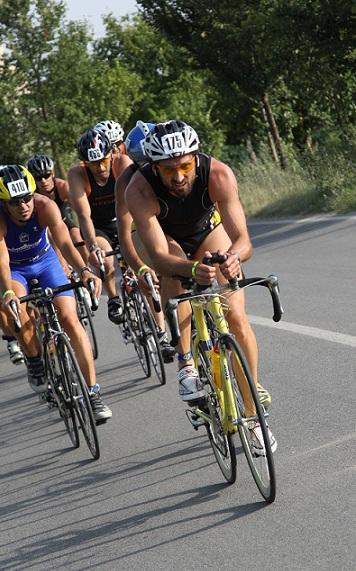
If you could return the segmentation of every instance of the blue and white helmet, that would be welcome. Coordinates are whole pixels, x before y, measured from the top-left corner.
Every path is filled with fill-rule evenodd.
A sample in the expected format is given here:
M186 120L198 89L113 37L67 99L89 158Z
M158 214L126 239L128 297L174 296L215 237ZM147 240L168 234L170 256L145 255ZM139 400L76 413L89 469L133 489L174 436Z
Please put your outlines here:
M104 132L90 128L82 134L77 144L77 148L79 157L82 161L92 162L104 159L111 151L111 145L110 141Z
M198 151L199 147L199 139L195 130L190 126L184 122L179 120L171 120L163 123L158 123L146 137L144 144L144 150L146 155L150 161L154 162L166 159L178 157Z
M112 120L104 120L95 125L94 129L105 133L109 139L111 144L122 142L124 137L124 130L120 124Z
M125 141L126 150L129 157L135 162L139 164L147 161L144 148L144 142L146 137L156 125L152 123L146 123L139 120L134 128L129 132Z

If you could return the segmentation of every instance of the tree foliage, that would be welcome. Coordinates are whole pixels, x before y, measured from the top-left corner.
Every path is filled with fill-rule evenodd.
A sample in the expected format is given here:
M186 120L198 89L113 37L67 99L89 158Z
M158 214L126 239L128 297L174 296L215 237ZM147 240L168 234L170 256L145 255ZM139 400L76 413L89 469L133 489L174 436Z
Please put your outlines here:
M199 0L137 0L141 11L136 17L116 19L112 13L105 17L105 35L96 41L88 24L67 21L64 0L1 0L0 5L0 39L3 47L0 63L0 127L6 135L1 151L0 162L26 161L33 152L49 152L62 172L75 158L74 145L83 130L106 117L116 119L128 130L140 119L152 121L180 118L192 123L201 137L204 149L220 155L222 147L232 157L247 143L251 152L268 143L281 155L285 147L291 155L293 149L312 149L317 143L344 146L350 143L355 116L355 44L354 9L352 0Z
M251 127L256 135L262 134L258 126L261 99L267 92L284 138L292 136L297 144L303 144L309 134L327 123L342 130L347 129L355 114L355 79L354 68L355 60L354 3L350 0L224 0L214 3L207 0L201 0L198 4L193 0L137 0L147 21L162 30L170 40L180 46L185 46L194 56L201 66L209 69L220 82L226 93L234 93L235 105L225 106L238 123L240 135L246 134ZM233 138L233 128L230 132L230 142Z

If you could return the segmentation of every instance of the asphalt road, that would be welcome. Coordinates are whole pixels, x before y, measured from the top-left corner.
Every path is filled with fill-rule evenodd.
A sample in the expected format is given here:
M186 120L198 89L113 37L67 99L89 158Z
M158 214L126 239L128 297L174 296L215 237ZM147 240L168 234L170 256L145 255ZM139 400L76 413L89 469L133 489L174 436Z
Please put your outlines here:
M168 384L161 388L154 379L144 379L132 349L124 345L117 330L107 319L104 299L95 320L100 347L97 369L105 400L113 410L113 420L99 429L102 455L99 461L92 461L84 442L78 450L72 449L57 412L42 406L28 387L24 367L15 367L9 362L3 342L0 348L1 391L0 542L0 571L51 570L85 571L212 569L289 570L348 570L356 568L355 496L356 438L355 366L356 342L355 218L328 218L310 220L249 223L256 252L244 269L248 275L278 274L285 313L282 323L273 325L269 294L260 287L247 291L248 310L258 339L260 354L260 378L273 394L270 424L279 442L275 457L277 474L277 497L274 505L266 506L259 494L242 455L238 457L238 481L232 486L225 485L203 431L195 432L186 419L183 405L178 398L174 365L168 365Z

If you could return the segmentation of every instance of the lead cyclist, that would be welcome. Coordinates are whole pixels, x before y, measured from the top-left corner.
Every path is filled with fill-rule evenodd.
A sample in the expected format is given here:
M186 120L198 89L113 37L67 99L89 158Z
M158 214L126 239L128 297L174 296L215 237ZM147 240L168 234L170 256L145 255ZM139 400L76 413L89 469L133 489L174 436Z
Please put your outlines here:
M126 200L136 226L135 247L144 262L162 275L162 296L166 299L182 293L181 285L173 276L193 276L199 284L210 285L216 278L220 283L240 275L241 269L240 263L249 259L253 250L242 205L240 201L236 177L230 167L214 158L199 151L199 139L195 130L183 121L171 120L156 125L145 138L144 150L149 162L134 174L126 190ZM262 404L271 403L270 393L258 383L258 352L256 338L246 315L244 294L242 290L226 294L228 308L227 318L231 332L235 335L248 361ZM191 350L191 311L189 303L180 303L178 315L181 337L178 347L178 377L179 395L183 401L192 403L204 395L198 373L194 366ZM227 254L226 262L217 268L202 263L202 258L217 250ZM261 448L261 427L257 425L251 429L251 437L256 440L256 448ZM277 449L276 440L269 429L272 451Z

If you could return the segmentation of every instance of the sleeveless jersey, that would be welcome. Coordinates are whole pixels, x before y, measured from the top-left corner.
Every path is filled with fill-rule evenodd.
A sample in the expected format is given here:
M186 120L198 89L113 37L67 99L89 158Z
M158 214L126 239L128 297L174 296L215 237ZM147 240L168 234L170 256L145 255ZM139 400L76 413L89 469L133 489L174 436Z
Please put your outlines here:
M58 186L56 181L58 180L55 177L54 180L54 200L61 211L64 204L64 202L60 197L59 192L57 186Z
M170 236L183 246L186 245L183 249L194 250L195 244L201 242L200 237L206 236L220 221L220 217L215 209L215 205L210 198L208 190L208 184L211 161L211 157L202 153L198 153L199 161L199 165L197 169L197 176L195 180L190 194L182 198L177 197L171 194L163 184L160 178L153 173L151 164L144 165L140 170L141 173L151 185L160 205L160 212L157 218L165 234ZM192 247L188 247L188 243L192 243ZM199 237L198 241L192 239Z
M7 229L5 238L5 242L9 253L10 261L10 266L24 264L35 261L42 257L51 247L47 234L47 230L41 227L38 221L37 213L34 211L30 219L25 224L20 226L14 223L5 209L1 209L6 223Z
M89 183L87 193L88 201L91 208L91 218L95 227L98 228L109 226L112 222L116 220L115 205L115 193L114 189L115 185L115 179L111 168L109 179L104 187L97 184L91 171L86 167L84 166L87 177Z

